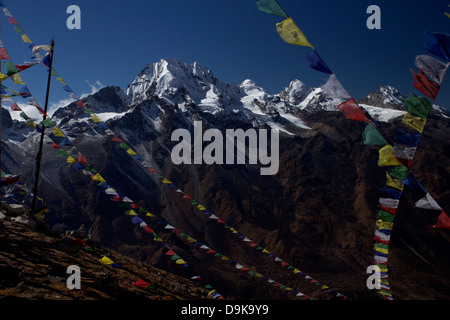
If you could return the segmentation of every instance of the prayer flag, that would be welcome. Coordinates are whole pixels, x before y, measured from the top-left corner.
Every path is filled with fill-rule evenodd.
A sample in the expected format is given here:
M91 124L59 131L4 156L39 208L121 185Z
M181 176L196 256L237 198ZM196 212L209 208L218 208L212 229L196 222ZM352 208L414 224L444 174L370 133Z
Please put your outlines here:
M108 265L114 263L111 259L105 256L102 258L98 260L104 265Z
M373 124L374 123L368 123L362 135L364 140L364 142L363 140L364 145L389 145L386 141Z
M408 98L404 99L403 100L403 101L405 105L405 109L414 116L424 119L426 119L431 109L433 104L424 97L420 97L415 95L416 94L411 94Z
M358 104L354 98L352 98L338 105L338 109L343 113L344 113L347 119L366 122L371 122Z
M446 213L445 211L442 211L438 218L437 224L433 225L433 228L438 228L450 230L450 218Z
M298 27L292 19L293 18L288 18L281 22L276 24L276 27L279 34L284 41L290 44L311 47L313 50L314 48L308 41L303 33Z
M397 189L401 191L403 191L404 187L402 180L392 178L389 174L389 173L386 172L386 180L387 178L386 185L388 186Z
M382 167L385 166L402 166L402 163L398 161L394 154L394 150L392 146L391 145L387 145L385 146L379 150L379 153L378 166Z
M32 42L29 37L25 34L21 36L23 41L27 43L32 43Z
M22 111L22 110L15 102L12 106L11 104L11 110L14 111Z
M326 64L321 58L315 50L313 50L313 52L307 55L306 58L309 62L311 68L320 72L331 74L333 73Z
M414 78L413 85L414 87L420 91L430 99L434 102L441 86L437 83L429 80L422 70L419 70L419 74L417 74L411 69Z
M259 10L265 13L278 16L285 17L289 17L276 0L256 0L256 4Z
M445 63L431 56L427 55L420 55L416 57L415 64L418 69L422 70L426 74L428 78L440 85L441 85L447 71L450 65L450 63Z
M129 149L128 148L126 152L130 155L136 155L136 152L134 151L130 148Z
M425 49L439 57L445 60L450 62L450 36L446 34L438 33L425 32Z
M415 206L419 208L434 210L443 210L429 193L427 193L426 196L419 200L415 203Z
M11 59L8 53L4 47L0 48L0 59L6 60L10 60Z
M341 99L344 101L350 99L351 97L350 95L337 78L335 74L332 74L324 85L320 87L324 93L328 98L332 98Z
M422 133L426 123L426 119L420 118L421 117L416 117L409 113L407 113L403 116L402 121L402 123L409 127Z

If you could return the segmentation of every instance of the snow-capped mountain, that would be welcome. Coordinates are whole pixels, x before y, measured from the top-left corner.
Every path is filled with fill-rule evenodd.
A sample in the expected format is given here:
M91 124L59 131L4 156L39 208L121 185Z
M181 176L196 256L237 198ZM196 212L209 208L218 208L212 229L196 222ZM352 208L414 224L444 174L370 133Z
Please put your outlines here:
M231 84L218 80L209 69L197 63L189 64L176 59L163 59L145 67L127 88L107 87L83 99L89 109L81 108L74 103L55 111L53 119L94 168L118 191L152 212L158 213L169 223L223 253L284 281L294 287L328 298L318 287L286 274L261 255L238 246L228 231L211 223L207 216L199 216L153 174L141 166L102 129L91 121L90 110L143 159L191 196L253 239L306 272L321 276L324 282L339 289L347 290L352 298L374 298L374 293L366 290L367 270L373 256L373 230L375 226L378 192L385 182L385 169L377 166L378 151L361 144L364 123L349 120L336 108L345 95L329 96L326 84L319 88L313 88L298 80L293 80L279 93L270 93L250 79L245 79L239 84ZM147 236L137 231L117 205L89 177L59 156L48 138L45 143L40 193L59 220L76 229L82 222L89 228L92 238L134 258L165 268L169 268L159 246L154 246ZM205 128L227 129L270 128L280 130L280 169L276 175L261 177L258 165L173 165L170 156L172 131L179 128L193 130L193 123L200 120ZM416 283L413 274L420 273L425 281L450 285L448 278L439 271L431 273L423 264L423 258L436 266L449 266L450 256L439 254L448 244L445 239L437 237L432 227L436 217L434 213L426 215L414 208L409 197L397 215L400 222L395 231L399 238L393 238L393 252L399 253L393 270L412 269L408 274L392 273L403 280L397 282L396 294L404 298L419 297L423 292L423 285ZM448 156L450 127L449 121L437 106L427 124L434 129L425 132L413 168L416 175L442 208L450 208L450 160ZM235 274L235 267L224 266L196 253L193 248L170 236L166 240L186 256L199 273L211 279L222 294L237 298L286 298L282 291L256 286L253 280ZM21 122L13 121L3 112L2 168L11 173L22 173L23 183L32 184L38 135ZM372 117L380 122L380 130L389 141L400 124L404 111L399 107L403 95L391 87L382 86L379 90L359 100L360 104ZM426 291L426 296L449 297L437 284ZM402 245L400 236L414 252ZM156 232L164 232L164 228L155 225Z

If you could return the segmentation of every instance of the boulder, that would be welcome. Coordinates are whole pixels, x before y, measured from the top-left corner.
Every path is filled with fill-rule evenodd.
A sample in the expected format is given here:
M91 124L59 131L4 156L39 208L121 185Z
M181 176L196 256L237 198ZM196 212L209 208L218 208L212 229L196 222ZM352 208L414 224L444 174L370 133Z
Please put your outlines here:
M28 212L28 210L24 205L18 204L9 204L8 207L7 211L7 215L11 216L12 217L17 217L24 214Z
M28 226L32 228L36 228L37 224L30 216L26 214L23 214L15 218L13 218L13 220L14 222L23 224Z

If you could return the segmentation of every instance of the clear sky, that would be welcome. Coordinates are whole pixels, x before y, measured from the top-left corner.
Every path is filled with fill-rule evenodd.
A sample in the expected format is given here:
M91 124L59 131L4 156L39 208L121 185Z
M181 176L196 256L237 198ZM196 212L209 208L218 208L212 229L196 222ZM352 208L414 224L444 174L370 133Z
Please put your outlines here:
M212 70L220 80L238 84L249 77L270 93L278 93L294 79L298 79L311 86L319 86L325 82L327 75L309 68L305 55L311 52L310 48L286 44L277 34L275 25L284 18L261 13L253 0L174 0L168 1L104 0L3 0L20 26L35 44L48 44L53 36L56 42L54 68L78 95L86 94L103 86L113 85L125 88L146 64L168 57L178 58L190 63L196 61ZM423 31L450 33L450 20L443 12L450 12L450 0L363 0L319 1L278 0L280 4L294 20L349 93L356 99L375 91L381 84L392 85L406 94L413 93L421 95L412 85L411 73L416 55L428 53L423 48ZM16 64L32 58L30 51L0 11L1 39ZM44 106L46 71L42 66L36 66L21 73L30 90L40 104ZM67 7L74 4L81 8L81 30L70 30L66 27ZM370 30L366 27L367 7L374 4L381 8L381 30ZM436 100L437 104L450 109L450 80L448 75ZM50 100L53 104L68 97L61 84L53 78Z

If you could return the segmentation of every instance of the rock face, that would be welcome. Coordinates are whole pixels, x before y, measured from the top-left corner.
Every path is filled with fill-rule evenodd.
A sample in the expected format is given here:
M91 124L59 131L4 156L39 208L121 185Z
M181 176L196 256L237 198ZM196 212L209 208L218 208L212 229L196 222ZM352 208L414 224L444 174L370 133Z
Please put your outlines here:
M105 88L84 100L112 131L136 151L139 156L193 198L221 218L222 224L195 209L191 203L138 163L102 129L89 124L88 115L74 103L55 112L55 119L77 148L107 181L109 185L159 217L146 220L153 230L188 260L190 265L226 297L242 299L302 299L257 277L236 270L235 265L201 251L196 244L158 223L160 218L203 244L277 282L319 299L333 299L335 295L304 278L306 274L353 299L379 299L378 295L366 287L367 267L373 263L373 240L379 191L384 186L386 168L377 167L378 149L363 145L361 135L366 124L346 119L336 108L340 101L326 95L321 88L312 88L297 80L293 81L279 94L271 94L248 79L238 85L228 84L215 78L210 70L195 63L191 65L178 60L167 59L146 66L126 90L114 87ZM177 274L185 275L184 269L167 262L167 257L149 234L144 233L124 215L125 208L121 207L82 171L67 163L47 143L40 190L53 214L69 228L76 229L84 223L92 239L126 255ZM390 281L395 299L448 299L450 255L447 250L450 240L448 231L432 228L440 212L414 208L415 190L406 190L396 217L389 253ZM277 175L261 177L259 165L174 165L169 154L176 142L170 140L172 132L179 127L193 131L193 121L202 120L204 128L214 128L223 132L229 128L258 128L277 129L280 133L280 166ZM450 210L450 123L444 110L436 107L430 117L420 143L412 169L415 175L444 210ZM380 132L392 144L397 129L402 127L400 106L403 95L391 87L383 86L375 93L359 100L380 124ZM37 137L30 132L20 144L11 136L5 143L5 170L21 174L29 184L34 169L29 161L19 162L12 159L33 159ZM289 264L284 266L230 232L231 226ZM297 268L303 273L293 273L289 266Z

